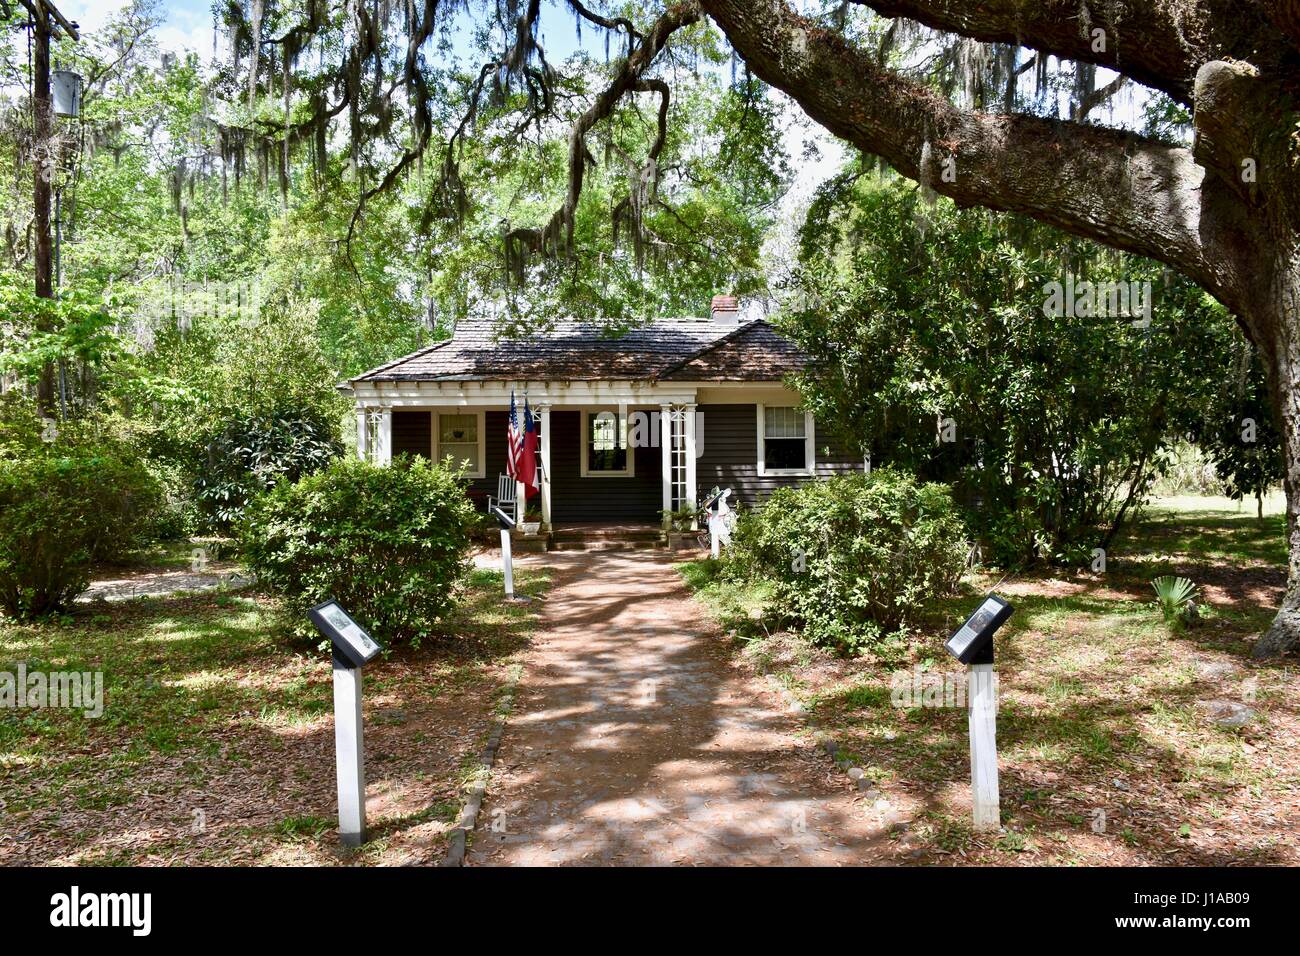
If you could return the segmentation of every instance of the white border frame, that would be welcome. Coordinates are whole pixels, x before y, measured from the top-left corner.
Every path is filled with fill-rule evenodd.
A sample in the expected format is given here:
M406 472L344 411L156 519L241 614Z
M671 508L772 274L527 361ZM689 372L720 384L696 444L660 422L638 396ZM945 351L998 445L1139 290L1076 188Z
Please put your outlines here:
M486 477L485 458L486 441L485 426L485 409L468 409L451 407L446 409L438 408L430 409L431 442L430 447L433 463L441 462L440 419L442 414L462 416L462 415L477 415L478 449L479 470L465 473L465 477L473 479L481 479Z
M628 440L627 431L630 424L630 416L634 410L629 406L622 409L618 406L585 408L581 409L579 458L581 478L628 478L635 477L635 450ZM620 471L610 471L604 470L590 471L588 465L588 449L589 419L593 413L598 414L609 411L617 417L621 415L621 426L622 436L627 445L627 467Z
M805 410L805 467L801 469L770 469L766 467L765 440L765 410L768 404L756 403L757 458L756 465L758 476L816 477L815 423L811 412ZM774 404L770 407L797 407L797 405L778 405Z

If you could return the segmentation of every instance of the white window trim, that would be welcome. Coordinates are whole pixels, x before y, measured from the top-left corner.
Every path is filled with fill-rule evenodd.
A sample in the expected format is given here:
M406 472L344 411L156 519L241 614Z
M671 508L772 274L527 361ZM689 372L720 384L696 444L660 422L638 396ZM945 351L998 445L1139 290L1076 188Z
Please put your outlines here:
M461 416L472 414L477 417L478 451L477 457L480 466L478 470L465 472L466 477L474 479L485 478L485 451L486 447L485 414L483 410L472 410L456 408L447 408L444 414ZM440 418L444 411L438 409L430 410L431 420L431 460L436 463L442 461L440 434Z
M805 411L805 467L801 469L770 469L766 467L765 438L765 404L759 403L756 407L757 457L756 463L758 476L782 476L815 477L816 469L815 425L811 411ZM774 407L792 407L786 405Z
M586 408L582 409L579 453L580 461L580 478L630 478L635 476L635 458L634 449L629 442L627 446L627 467L620 471L599 470L591 471L588 466L588 441L590 415L608 411L618 417L620 410L617 406ZM627 430L630 426L629 420L633 410L628 407L621 421L624 433L624 440L628 441Z

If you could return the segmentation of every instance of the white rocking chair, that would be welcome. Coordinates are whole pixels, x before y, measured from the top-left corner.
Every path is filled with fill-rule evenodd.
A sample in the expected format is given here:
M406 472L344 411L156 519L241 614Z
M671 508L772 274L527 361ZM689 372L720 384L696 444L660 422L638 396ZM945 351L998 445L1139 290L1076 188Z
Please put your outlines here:
M489 511L494 504L508 514L514 514L517 502L517 484L514 478L507 475L499 475L497 492L496 497L489 495L488 500Z

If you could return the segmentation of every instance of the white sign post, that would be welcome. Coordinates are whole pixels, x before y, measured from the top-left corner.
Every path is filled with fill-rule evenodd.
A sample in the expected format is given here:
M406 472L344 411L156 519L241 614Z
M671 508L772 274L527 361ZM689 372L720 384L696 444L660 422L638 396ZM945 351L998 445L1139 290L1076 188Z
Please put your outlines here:
M504 527L500 529L505 596L508 600L514 598L512 563L512 535L510 530Z
M515 598L513 583L512 550L512 539L511 532L517 522L500 508L493 505L491 511L497 519L500 526L502 556L505 596L507 600L525 602L529 601L526 596Z
M970 746L973 823L975 830L997 830L1000 826L1000 807L996 739L997 681L994 671L994 634L1014 610L1011 605L991 593L945 644L947 651L967 666L968 724Z
M309 610L309 617L320 632L332 641L337 785L340 841L344 847L357 848L366 840L364 747L362 696L363 690L362 667L382 650L364 629L360 627L336 601L329 600Z
M343 846L351 848L359 847L365 840L366 825L364 751L362 708L362 668L349 666L335 654L333 668L338 807L340 840Z
M997 830L1000 826L1000 806L996 737L996 680L992 664L973 664L968 667L968 722L970 742L973 824L976 830Z

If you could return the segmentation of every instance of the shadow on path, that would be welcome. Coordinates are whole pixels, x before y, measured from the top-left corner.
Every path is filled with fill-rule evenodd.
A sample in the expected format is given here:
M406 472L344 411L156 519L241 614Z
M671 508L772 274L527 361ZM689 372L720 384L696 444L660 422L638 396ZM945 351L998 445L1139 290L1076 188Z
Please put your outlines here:
M721 636L689 595L669 558L655 554L552 553L540 558L555 578L502 745L468 859L472 865L619 864L830 864L887 862L889 839L839 771L793 735L797 725L771 688L731 667Z

